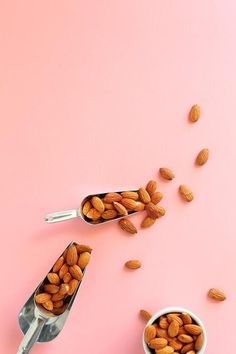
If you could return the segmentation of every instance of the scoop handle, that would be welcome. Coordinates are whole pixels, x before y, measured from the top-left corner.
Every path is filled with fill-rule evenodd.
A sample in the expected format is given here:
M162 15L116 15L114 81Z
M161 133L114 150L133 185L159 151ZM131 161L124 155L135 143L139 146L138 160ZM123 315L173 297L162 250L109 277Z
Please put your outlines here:
M36 318L32 323L29 328L24 337L18 349L17 354L29 354L33 346L38 339L45 323L45 319L40 318Z
M47 214L45 217L45 221L48 223L54 223L63 221L79 217L80 215L79 210L77 209L72 209L74 210L69 210L65 211L50 213L52 214Z

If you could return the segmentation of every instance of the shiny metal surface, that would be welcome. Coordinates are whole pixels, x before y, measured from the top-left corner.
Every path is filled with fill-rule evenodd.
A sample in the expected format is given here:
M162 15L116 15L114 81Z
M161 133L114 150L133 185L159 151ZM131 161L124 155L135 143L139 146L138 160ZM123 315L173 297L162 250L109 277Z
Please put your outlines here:
M22 308L18 316L18 320L22 333L23 331L24 336L22 341L16 354L25 354L29 353L36 341L37 342L48 342L52 340L59 334L62 329L64 325L79 289L82 281L79 284L77 289L73 295L70 299L66 309L63 314L57 316L50 313L42 308L37 306L34 300L34 298L42 284L46 278L38 285L38 286L35 290ZM65 249L69 247L72 244L77 242L71 242Z
M113 219L107 220L103 220L98 222L90 221L84 216L82 212L82 208L85 202L90 199L94 196L98 196L98 197L102 198L108 193L113 193L115 192L105 192L107 193L102 193L90 195L86 196L82 201L79 208L65 211L62 211L50 213L45 216L45 221L48 223L55 223L64 221L79 217L85 222L91 225L98 225L110 222L113 222L118 220L124 218L124 216L120 216ZM116 192L115 193L120 193L128 191L138 192L138 190L130 189L129 190L125 190ZM125 217L128 217L135 214L139 212L140 211L132 211L134 212L129 212L129 214Z

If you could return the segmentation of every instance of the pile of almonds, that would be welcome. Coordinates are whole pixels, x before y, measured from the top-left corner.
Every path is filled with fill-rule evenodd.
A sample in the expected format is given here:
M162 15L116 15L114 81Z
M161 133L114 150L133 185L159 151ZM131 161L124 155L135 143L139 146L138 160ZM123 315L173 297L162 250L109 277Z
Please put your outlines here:
M175 354L179 353L184 354L197 354L202 347L204 340L202 328L197 324L194 321L188 313L169 313L169 314L162 316L156 320L153 324L146 327L144 335L145 340L149 348L151 353L160 354Z
M56 262L51 270L47 275L40 288L38 293L35 297L35 302L54 315L59 315L63 313L67 307L71 297L77 289L82 279L84 271L90 260L90 255L92 250L89 246L73 243L65 250L63 254Z

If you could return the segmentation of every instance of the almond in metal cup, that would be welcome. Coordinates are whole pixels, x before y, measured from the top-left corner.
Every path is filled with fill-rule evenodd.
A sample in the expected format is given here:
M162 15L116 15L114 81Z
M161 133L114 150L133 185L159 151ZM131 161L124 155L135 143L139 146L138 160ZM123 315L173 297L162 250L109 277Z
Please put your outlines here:
M193 320L195 324L199 325L202 329L203 336L204 340L202 347L199 351L196 352L196 354L201 354L205 353L206 348L207 344L207 336L206 329L199 317L189 310L181 307L167 307L154 314L151 319L147 322L146 327L155 323L157 319L161 317L162 316L167 315L171 313L188 313L191 317ZM145 340L145 328L144 330L142 340L143 347L144 351L145 354L154 354L152 353L156 352L149 348Z

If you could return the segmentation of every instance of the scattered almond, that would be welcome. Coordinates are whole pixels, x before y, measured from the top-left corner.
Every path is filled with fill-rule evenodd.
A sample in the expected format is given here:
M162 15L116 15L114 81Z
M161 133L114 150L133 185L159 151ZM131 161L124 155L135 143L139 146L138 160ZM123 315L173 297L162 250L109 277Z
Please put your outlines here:
M162 200L163 196L164 195L160 192L158 191L154 193L151 195L151 202L156 205L157 204Z
M141 225L142 228L147 228L151 226L155 223L156 219L152 218L148 216L146 216L142 222Z
M156 205L151 202L146 205L146 209L148 216L154 219L156 219L164 215L165 215L165 209L162 207L158 205Z
M130 220L126 219L123 219L119 220L119 225L121 228L123 230L131 234L133 234L137 233L137 229L136 228Z
M200 116L200 109L199 105L195 104L197 105L193 105L189 113L189 120L192 122L197 122L199 120Z
M151 197L156 191L157 186L157 182L153 180L150 180L147 185L146 188L146 190Z
M213 288L208 291L208 296L212 299L216 300L217 301L222 301L226 300L226 296L223 291L220 290L215 288Z
M130 260L126 262L125 265L127 268L132 269L137 269L141 267L141 262L138 260Z
M208 160L209 156L209 149L205 148L201 150L198 154L196 158L196 164L200 166L204 165Z
M86 245L84 245L76 244L76 246L78 254L80 253L87 252L91 253L92 252L92 248L90 246Z
M140 310L140 315L144 320L149 321L151 319L152 315L147 311L143 309Z
M141 201L145 204L149 203L151 200L149 193L145 190L147 189L141 188L139 190L139 197Z
M165 167L159 169L160 174L163 178L167 180L171 180L175 178L175 176L173 172L173 171L168 168L163 168Z
M192 191L185 185L180 185L179 188L180 196L181 194L182 198L188 202L191 202L194 198Z

